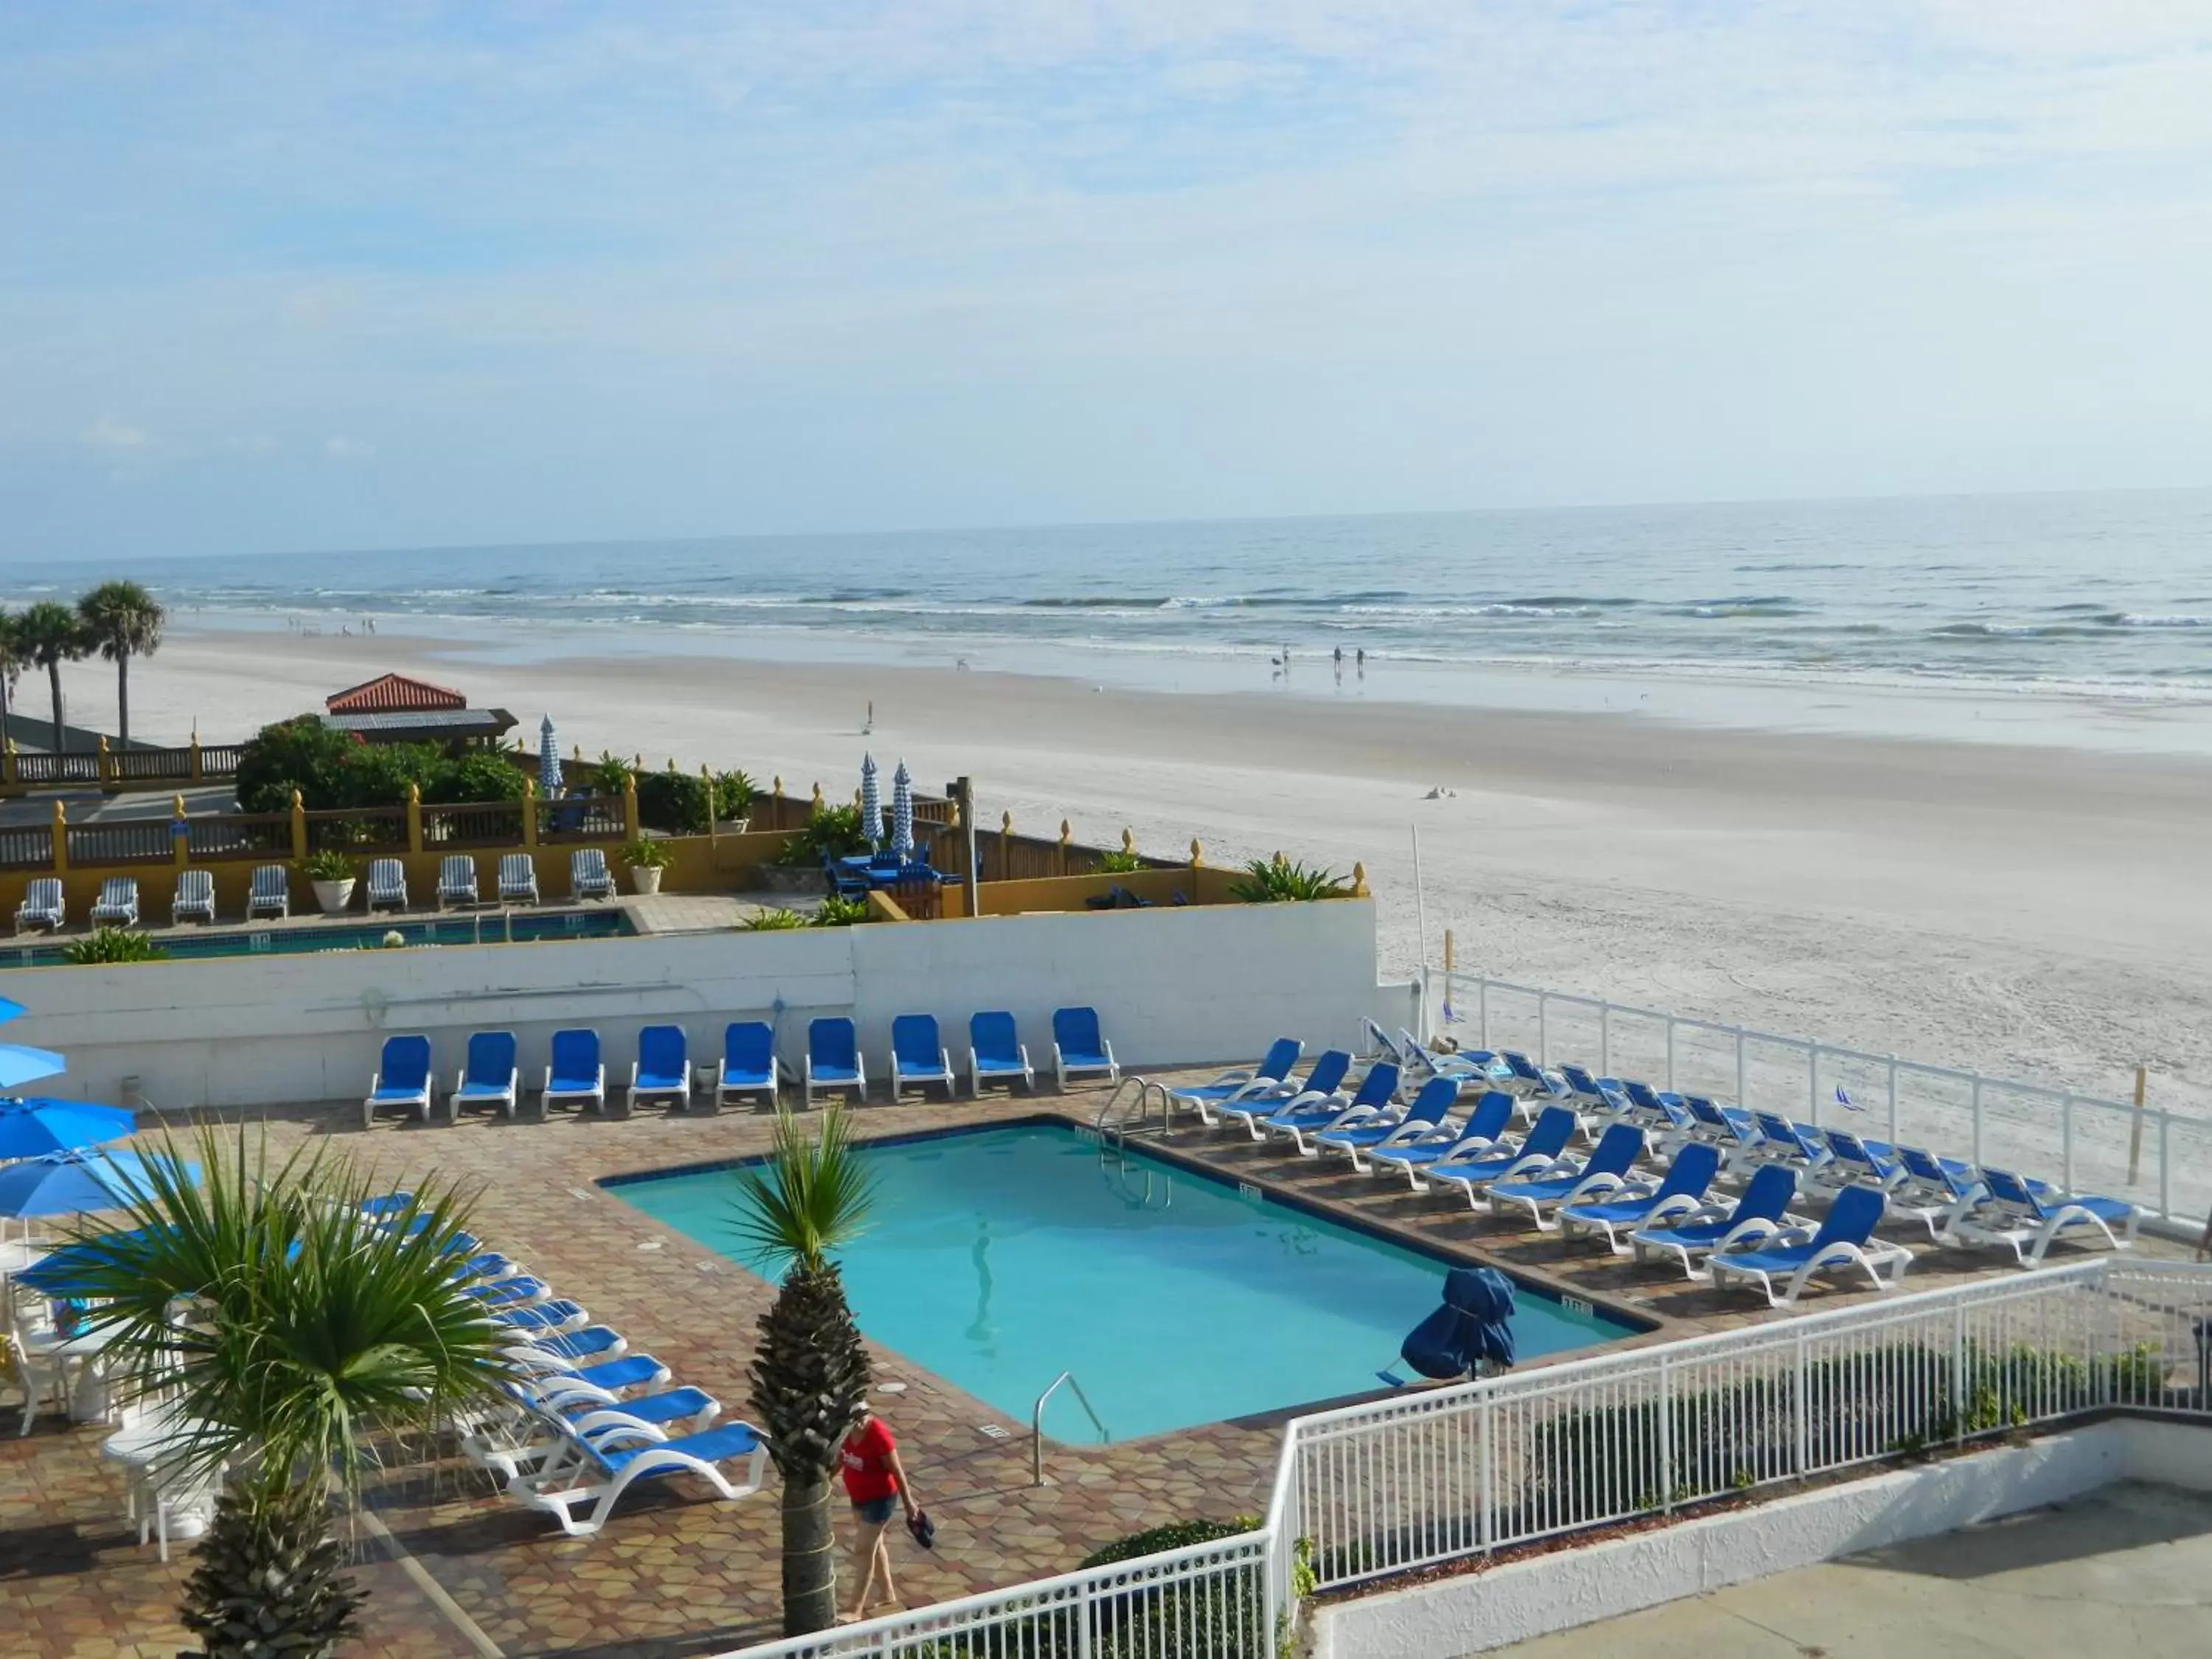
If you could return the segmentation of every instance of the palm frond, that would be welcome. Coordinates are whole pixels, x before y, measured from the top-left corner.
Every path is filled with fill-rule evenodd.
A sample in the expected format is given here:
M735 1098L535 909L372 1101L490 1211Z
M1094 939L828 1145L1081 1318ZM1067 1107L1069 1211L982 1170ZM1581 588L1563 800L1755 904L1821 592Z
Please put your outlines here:
M876 1187L851 1142L843 1110L832 1105L822 1113L817 1133L811 1134L787 1109L778 1109L773 1149L764 1162L738 1165L734 1173L738 1188L731 1225L753 1261L784 1270L820 1271L833 1254L864 1232L875 1200Z

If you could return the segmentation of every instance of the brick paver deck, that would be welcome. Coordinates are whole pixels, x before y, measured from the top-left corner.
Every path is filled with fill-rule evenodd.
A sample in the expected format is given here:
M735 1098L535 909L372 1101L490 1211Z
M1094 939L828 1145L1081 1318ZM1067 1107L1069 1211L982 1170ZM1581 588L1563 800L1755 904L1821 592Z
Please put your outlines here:
M596 1539L567 1540L544 1516L501 1502L484 1478L453 1463L397 1474L374 1498L377 1516L478 1634L453 1620L370 1539L362 1572L374 1590L365 1651L383 1655L502 1654L684 1656L718 1652L777 1634L779 1521L775 1490L728 1505L687 1482L646 1483ZM747 1155L766 1147L769 1119L756 1112L515 1121L471 1117L453 1127L384 1122L365 1133L350 1108L275 1115L270 1133L279 1146L335 1133L396 1182L425 1170L484 1184L473 1226L488 1243L522 1262L741 1417L746 1410L745 1364L772 1288L597 1186L608 1175ZM879 1378L908 1385L880 1398L940 1539L933 1555L899 1546L899 1582L911 1606L1069 1570L1088 1552L1138 1528L1194 1516L1228 1517L1262 1508L1285 1413L1105 1447L1054 1444L1047 1455L1053 1486L1030 1486L1028 1429L887 1351L878 1349ZM170 1656L186 1640L170 1621L190 1550L163 1568L125 1527L121 1484L97 1456L105 1430L45 1417L27 1439L0 1438L0 1650L13 1656ZM1519 1226L1234 1135L1206 1133L1185 1120L1165 1149L1432 1246L1467 1253L1656 1324L1648 1341L1778 1316L1763 1307ZM1059 1097L867 1107L858 1121L866 1136L1056 1113L1088 1122L1100 1097L1083 1091ZM1920 1289L1958 1282L1977 1261L1924 1255L1907 1282ZM0 1396L0 1430L14 1428L13 1392Z

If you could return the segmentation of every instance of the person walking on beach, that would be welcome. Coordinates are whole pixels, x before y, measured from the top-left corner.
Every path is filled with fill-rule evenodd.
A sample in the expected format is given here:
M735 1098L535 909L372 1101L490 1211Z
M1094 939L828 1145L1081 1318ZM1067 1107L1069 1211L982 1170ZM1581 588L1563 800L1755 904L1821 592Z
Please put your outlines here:
M842 1475L858 1527L854 1569L859 1583L850 1612L842 1622L857 1622L867 1615L878 1577L882 1582L882 1602L896 1610L902 1606L894 1582L885 1530L896 1507L902 1505L909 1527L920 1514L891 1431L863 1401L862 1415L842 1446Z

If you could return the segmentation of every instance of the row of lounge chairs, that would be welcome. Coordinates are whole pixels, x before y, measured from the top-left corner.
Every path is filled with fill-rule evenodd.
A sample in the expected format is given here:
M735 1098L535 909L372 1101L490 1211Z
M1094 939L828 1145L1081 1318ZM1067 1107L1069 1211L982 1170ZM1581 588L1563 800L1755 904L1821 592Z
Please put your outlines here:
M741 1421L720 1421L720 1402L696 1387L669 1388L671 1370L650 1354L631 1354L627 1340L607 1327L592 1325L586 1310L497 1253L478 1253L477 1241L463 1233L454 1242L458 1273L471 1279L468 1291L510 1338L504 1351L512 1372L504 1407L458 1422L463 1450L475 1463L503 1481L507 1496L527 1508L549 1513L570 1537L598 1533L629 1487L641 1480L679 1474L696 1476L731 1502L756 1494L764 1483L769 1454L757 1428ZM410 1194L398 1192L370 1201L368 1214L393 1230L425 1224Z
M716 1108L757 1098L775 1106L791 1072L776 1053L773 1026L764 1019L729 1023L708 1105ZM467 1108L493 1109L515 1117L523 1096L518 1042L513 1031L473 1032L446 1102L449 1122ZM587 1027L553 1032L537 1097L541 1120L556 1105L602 1113L608 1106L607 1073L599 1032ZM398 1111L428 1122L434 1114L435 1075L430 1037L420 1033L386 1037L364 1105L365 1127L382 1111ZM641 1103L663 1100L672 1109L690 1108L696 1093L687 1032L680 1025L658 1024L641 1029L622 1103L624 1114ZM807 1107L823 1092L845 1091L862 1099L867 1088L866 1066L853 1019L836 1015L811 1021L799 1079ZM934 1016L910 1013L893 1019L888 1058L890 1095L895 1103L909 1088L942 1087L951 1100L958 1083ZM1036 1077L1013 1014L994 1010L970 1017L966 1069L971 1094L997 1082L1034 1091ZM1054 1075L1063 1090L1071 1078L1101 1073L1118 1082L1120 1071L1094 1008L1057 1009L1052 1018Z
M46 877L31 880L14 919L17 934L31 928L58 930L68 921L64 885L59 878ZM202 868L179 871L171 910L171 925L217 921L214 873ZM291 873L284 865L264 865L251 872L246 921L289 916ZM140 890L135 877L111 877L103 880L100 893L87 915L90 925L139 926L141 921ZM396 857L371 860L365 872L365 906L372 913L383 908L406 909L410 902L404 866ZM591 848L571 851L570 891L579 900L612 899L616 886L601 848ZM501 855L494 890L499 903L542 902L534 861L527 853ZM476 859L466 854L450 854L441 860L436 897L438 907L482 902Z
M1678 1263L1691 1278L1762 1289L1773 1306L1792 1305L1813 1279L1845 1269L1865 1275L1878 1289L1894 1288L1913 1258L1909 1249L1874 1237L1883 1222L1917 1221L1940 1248L2009 1249L2021 1267L2035 1267L2062 1238L2130 1246L2141 1217L2124 1200L2070 1194L2016 1173L1691 1097L1565 1067L1551 1072L1514 1052L1437 1057L1395 1042L1353 1081L1358 1065L1346 1050L1328 1050L1294 1079L1303 1045L1284 1037L1256 1064L1170 1093L1212 1126L1243 1127L1255 1141L1286 1141L1305 1158L1346 1157L1357 1170L1405 1177L1413 1191L1463 1193L1473 1209L1526 1213L1540 1230L1602 1241L1616 1254ZM1828 1206L1818 1224L1792 1209L1813 1202ZM1595 1138L1586 1157L1568 1151L1580 1136ZM1406 1099L1409 1073L1424 1073Z

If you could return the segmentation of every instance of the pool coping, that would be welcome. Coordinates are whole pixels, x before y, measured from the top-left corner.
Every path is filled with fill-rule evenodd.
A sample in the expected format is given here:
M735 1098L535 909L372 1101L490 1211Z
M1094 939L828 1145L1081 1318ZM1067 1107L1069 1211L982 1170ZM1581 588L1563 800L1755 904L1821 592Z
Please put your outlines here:
M1609 1340L1557 1350L1530 1359L1528 1370L1608 1353L1668 1335L1678 1323L1609 1297L1567 1290L1521 1267L1357 1213L1343 1211L1272 1182L1225 1173L1190 1155L1148 1139L1129 1150L1232 1192L1249 1186L1265 1200L1316 1219L1449 1267L1486 1267L1503 1273L1520 1291L1571 1310L1577 1303L1624 1328L1622 1334ZM1412 1389L1441 1385L1414 1378L1406 1388L1385 1388L1314 1400L1113 1442L1129 1446L1198 1432L1215 1424L1253 1431L1278 1429L1297 1418L1345 1406L1399 1397ZM854 1133L855 1146L890 1146L1029 1127L1066 1128L1096 1140L1094 1124L1042 1106L1030 1113L985 1124L951 1124L875 1135ZM611 1173L594 1179L593 1186L603 1190L760 1164L774 1155L765 1152ZM908 1364L974 1400L990 1413L1007 1415L941 1374L902 1356Z
M565 903L525 907L483 903L447 909L415 908L378 915L300 913L255 921L161 926L145 928L156 946L170 951L169 963L283 955L313 955L325 951L386 949L368 934L401 927L471 922L502 926L509 920L544 921L571 915L614 915L622 919L619 929L600 933L559 929L536 938L479 938L447 943L433 939L408 944L404 949L455 949L571 942L577 938L601 940L645 937L633 916L621 906ZM41 969L74 965L65 961L21 961L21 951L61 951L89 936L90 929L74 926L31 935L10 935L0 940L0 969ZM328 940L317 950L173 950L180 940L247 940L264 933ZM357 933L364 937L349 946L345 936Z

